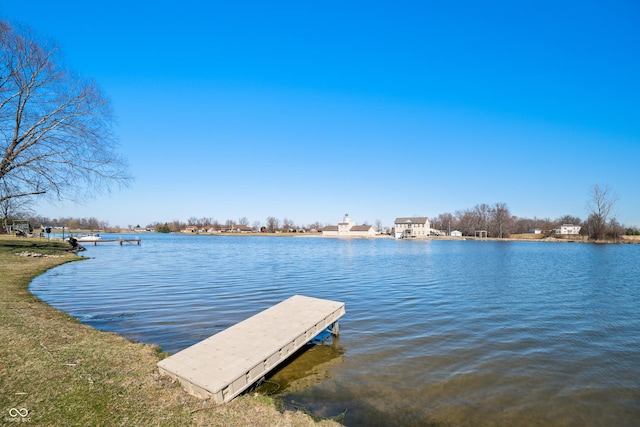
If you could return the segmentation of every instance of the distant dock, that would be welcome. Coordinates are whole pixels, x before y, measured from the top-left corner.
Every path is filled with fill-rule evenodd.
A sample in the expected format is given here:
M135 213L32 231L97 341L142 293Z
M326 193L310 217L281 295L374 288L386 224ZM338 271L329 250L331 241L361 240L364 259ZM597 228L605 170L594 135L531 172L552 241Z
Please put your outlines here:
M160 373L178 379L188 393L204 399L211 398L217 403L228 402L245 390L321 333L329 329L334 336L338 334L338 319L345 314L345 303L296 295L157 363Z
M141 239L137 238L133 239L125 239L121 238L117 239L104 239L101 238L97 239L77 239L77 243L81 245L88 244L92 244L96 247L98 243L109 243L118 242L121 246L126 243L130 243L134 244L141 245Z

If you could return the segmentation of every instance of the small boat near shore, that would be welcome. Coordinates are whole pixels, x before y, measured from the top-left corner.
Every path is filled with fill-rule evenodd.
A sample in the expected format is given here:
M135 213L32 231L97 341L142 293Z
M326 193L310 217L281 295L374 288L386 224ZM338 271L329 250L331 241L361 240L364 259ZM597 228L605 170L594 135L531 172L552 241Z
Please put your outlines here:
M128 239L120 237L116 239L117 238L110 238L108 235L105 239L99 234L93 234L89 235L70 236L65 240L72 244L74 248L82 244L93 243L94 247L99 243L107 243L116 242L121 245L134 243L140 246L141 242L139 237L136 236L134 239Z
M91 242L102 241L102 237L98 234L94 234L96 235L88 235L76 237L75 238L77 242Z

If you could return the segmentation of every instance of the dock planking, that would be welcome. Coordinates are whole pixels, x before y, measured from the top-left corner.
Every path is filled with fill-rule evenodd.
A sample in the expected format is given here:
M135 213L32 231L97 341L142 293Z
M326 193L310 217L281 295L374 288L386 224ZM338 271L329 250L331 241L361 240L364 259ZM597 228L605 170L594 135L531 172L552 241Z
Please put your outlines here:
M190 394L204 399L211 398L217 403L228 402L255 383L318 335L330 327L333 334L338 335L338 319L345 314L345 303L299 295L295 295L257 314L163 360L157 363L160 373L177 379Z
M93 243L94 246L97 246L98 243L107 243L118 242L122 247L124 243L136 243L137 245L141 245L141 241L139 238L133 239L124 239L121 238L117 239L101 239L85 240L81 240L77 242L80 244L84 244Z

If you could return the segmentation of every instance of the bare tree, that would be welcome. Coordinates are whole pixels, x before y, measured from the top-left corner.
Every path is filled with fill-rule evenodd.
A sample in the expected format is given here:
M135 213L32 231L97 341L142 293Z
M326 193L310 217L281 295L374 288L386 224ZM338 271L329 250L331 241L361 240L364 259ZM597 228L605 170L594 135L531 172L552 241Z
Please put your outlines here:
M442 231L446 230L448 234L457 227L456 221L454 217L451 213L440 213L432 222L438 226L436 227L435 225L432 227Z
M310 230L320 231L323 227L322 223L321 223L317 221L315 223L309 224L307 228Z
M0 217L4 223L4 227L7 233L9 232L9 219L16 219L21 216L32 216L31 204L32 200L29 198L4 198L3 195L7 194L8 190L3 187L5 187L1 181L0 184Z
M536 217L532 218L514 218L514 232L518 234L523 233L528 233L535 229L538 229L545 234L550 233L552 229L556 228L557 222L552 221L548 218L541 219Z
M608 228L607 237L613 239L617 241L619 241L620 237L621 236L625 234L625 230L623 226L618 222L616 218L612 218L609 222L608 224Z
M463 235L469 236L473 236L476 230L478 229L477 224L477 220L472 210L466 209L464 211L455 211L456 221L459 229Z
M211 228L212 220L212 218L210 217L203 217L199 219L199 223L200 227L206 229Z
M267 230L269 233L273 233L279 229L279 221L276 217L269 216L266 220L266 226Z
M486 230L489 234L489 228L490 222L489 222L491 215L491 207L484 203L475 206L473 212L475 215L477 223L477 228L474 232L478 230Z
M283 232L290 232L296 229L295 228L295 223L291 220L285 217L282 222L282 228Z
M509 237L511 231L514 227L515 222L506 203L495 203L494 207L490 210L491 214L494 231L494 235L499 238Z
M178 232L184 229L186 226L185 224L178 220L173 220L172 222L167 224L167 227L170 232Z
M4 224L4 228L8 234L9 230L9 225L11 221L19 218L28 216L31 212L29 205L31 201L28 199L7 199L0 202L0 218Z
M556 221L557 225L568 224L579 225L583 222L581 218L570 215L565 215L561 217L559 217Z
M590 237L596 240L600 240L604 238L607 232L607 226L610 219L615 221L615 218L610 218L613 209L619 198L611 189L608 185L601 186L597 184L594 186L587 204L589 215L588 224Z
M26 27L16 27L0 19L0 153L0 180L9 191L1 196L0 201L12 198L27 197L45 194L58 199L68 198L73 200L102 191L108 191L113 184L124 185L130 180L125 162L115 154L117 143L113 133L113 117L109 101L92 81L83 79L61 67L62 62L61 51L54 42L39 39Z

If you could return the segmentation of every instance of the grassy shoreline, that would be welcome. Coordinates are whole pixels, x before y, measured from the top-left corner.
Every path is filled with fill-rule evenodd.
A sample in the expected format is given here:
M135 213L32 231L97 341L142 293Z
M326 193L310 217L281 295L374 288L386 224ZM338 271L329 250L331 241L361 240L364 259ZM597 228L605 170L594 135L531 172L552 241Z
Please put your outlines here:
M119 425L170 426L199 425L216 426L245 425L315 426L340 424L327 420L316 423L307 413L289 411L279 412L272 398L254 395L244 395L225 405L216 405L190 396L176 383L158 374L156 364L163 356L159 347L131 342L116 334L103 332L82 324L72 317L49 306L27 291L32 278L54 267L81 259L68 251L68 245L43 239L27 239L1 235L0 241L0 340L3 344L0 348L0 420L1 424L26 423L30 425L75 425L110 426Z

